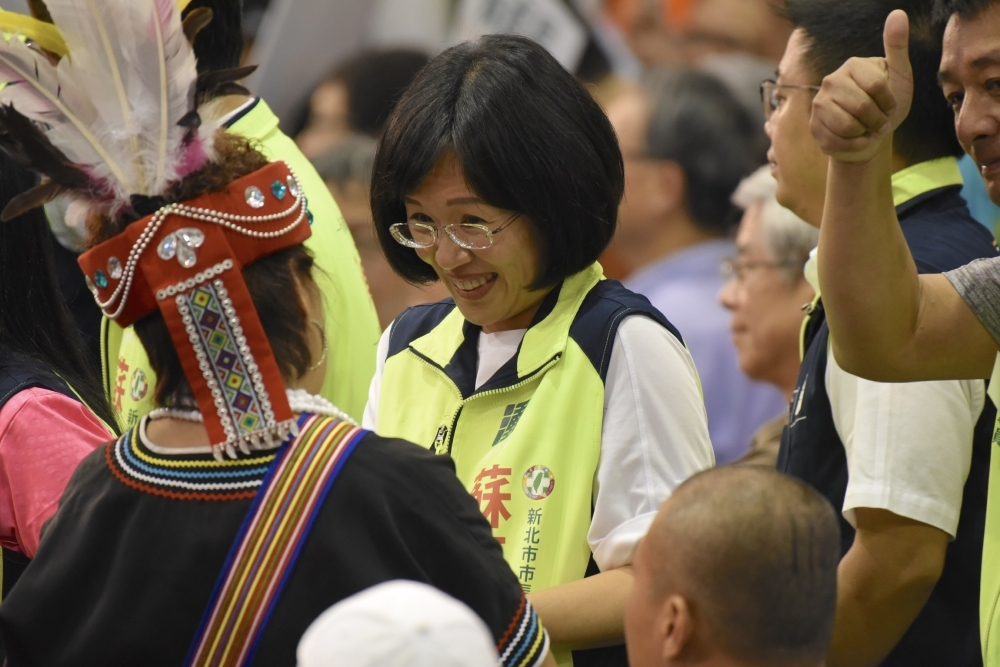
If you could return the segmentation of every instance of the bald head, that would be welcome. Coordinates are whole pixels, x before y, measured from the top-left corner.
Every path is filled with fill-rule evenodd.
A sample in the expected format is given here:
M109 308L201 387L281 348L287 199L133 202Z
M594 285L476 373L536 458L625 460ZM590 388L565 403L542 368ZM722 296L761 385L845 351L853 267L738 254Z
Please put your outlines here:
M648 568L650 603L655 605L673 595L686 600L707 644L735 660L745 664L802 665L822 663L829 643L836 605L836 573L839 560L839 524L829 503L804 483L771 470L753 467L722 467L696 475L679 487L662 507L644 542L635 568Z

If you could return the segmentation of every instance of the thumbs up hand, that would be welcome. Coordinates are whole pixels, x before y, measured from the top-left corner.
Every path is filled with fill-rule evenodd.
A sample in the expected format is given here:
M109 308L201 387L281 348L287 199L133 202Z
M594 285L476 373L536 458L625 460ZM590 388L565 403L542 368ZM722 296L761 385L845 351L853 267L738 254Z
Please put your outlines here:
M908 55L909 25L907 14L901 10L895 10L887 17L883 37L886 56L882 58L852 58L832 74L824 78L822 85L813 102L810 129L821 149L836 160L847 162L866 162L887 145L893 132L906 117L911 105L913 90L913 75Z

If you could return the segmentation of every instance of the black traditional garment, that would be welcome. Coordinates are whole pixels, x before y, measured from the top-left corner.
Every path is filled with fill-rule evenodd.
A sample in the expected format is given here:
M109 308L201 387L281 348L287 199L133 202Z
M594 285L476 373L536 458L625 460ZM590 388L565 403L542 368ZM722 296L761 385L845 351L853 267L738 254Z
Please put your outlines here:
M0 630L7 645L10 667L82 665L175 666L183 664L232 543L275 453L266 451L217 462L208 449L168 454L145 443L139 426L114 443L101 447L81 463L61 500L60 509L45 529L38 553L0 610ZM369 434L355 448L326 499L258 646L252 665L295 665L295 647L308 625L330 605L368 587L394 578L427 582L469 605L491 629L504 665L530 666L540 664L549 647L540 625L476 504L458 481L450 458L436 456L411 444Z

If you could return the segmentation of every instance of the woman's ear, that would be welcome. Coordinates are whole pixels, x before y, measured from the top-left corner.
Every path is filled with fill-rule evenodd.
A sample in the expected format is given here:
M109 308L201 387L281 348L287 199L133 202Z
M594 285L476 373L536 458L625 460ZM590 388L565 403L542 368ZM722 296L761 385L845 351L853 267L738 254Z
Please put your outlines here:
M323 299L321 291L314 281L310 279L304 279L293 269L292 274L295 284L296 294L307 321L312 320L323 322L324 318Z
M290 383L290 388L300 388L317 395L323 386L326 375L326 362L328 354L328 340L326 335L322 292L311 278L305 278L298 272L293 270L292 274L295 282L296 295L305 318L305 334L310 355L310 364L305 373Z

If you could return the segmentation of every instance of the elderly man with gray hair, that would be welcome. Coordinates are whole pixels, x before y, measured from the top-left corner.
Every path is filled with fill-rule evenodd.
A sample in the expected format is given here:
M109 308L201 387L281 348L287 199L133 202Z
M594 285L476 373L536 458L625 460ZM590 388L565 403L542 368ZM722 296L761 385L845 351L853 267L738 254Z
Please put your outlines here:
M741 182L733 197L733 203L744 210L736 241L736 255L723 262L723 273L727 280L718 298L731 314L731 332L741 370L751 379L775 385L790 402L795 387L800 365L799 337L803 316L803 306L811 303L816 294L802 272L811 251L816 247L819 232L775 200L776 182L767 167L763 167ZM738 462L773 467L776 462L782 431L787 421L787 413L760 427L754 437L750 452Z

